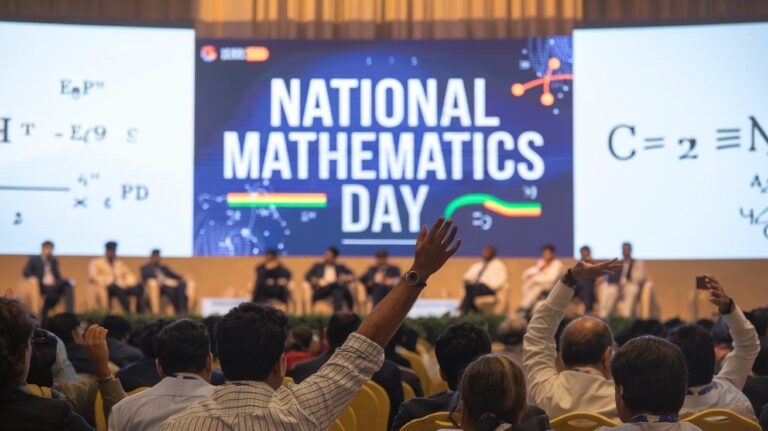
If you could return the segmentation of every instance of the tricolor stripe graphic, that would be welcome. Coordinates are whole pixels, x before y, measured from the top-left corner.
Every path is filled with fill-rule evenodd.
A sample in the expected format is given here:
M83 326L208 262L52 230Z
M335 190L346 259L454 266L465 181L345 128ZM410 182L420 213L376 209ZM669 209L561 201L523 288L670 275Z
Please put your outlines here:
M327 206L327 195L324 193L227 193L227 202L229 207L267 207L272 206L286 208L323 208Z
M540 217L542 213L542 206L540 202L525 202L521 203L513 202L507 202L493 195L478 193L473 193L461 196L451 201L446 208L445 213L446 218L451 217L459 207L470 205L481 205L488 210L505 217Z

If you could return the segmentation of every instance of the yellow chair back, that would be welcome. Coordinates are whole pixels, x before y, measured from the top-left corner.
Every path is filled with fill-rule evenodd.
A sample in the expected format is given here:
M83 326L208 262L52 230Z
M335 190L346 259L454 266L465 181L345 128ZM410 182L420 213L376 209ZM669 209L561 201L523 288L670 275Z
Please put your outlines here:
M434 394L431 380L429 376L423 360L419 354L401 348L398 353L409 361L413 370L418 376L422 386L425 396L428 396Z
M346 429L341 422L337 419L338 420L334 421L328 429L328 431L347 431Z
M403 393L404 395L404 400L409 400L415 398L416 396L414 389L407 383L406 382L402 382Z
M357 430L372 430L377 429L379 409L377 396L373 394L373 391L366 386L363 386L356 396L352 400L349 406L353 411L357 421Z
M554 431L592 431L601 426L614 427L619 425L617 422L598 414L582 412L576 412L563 415L551 421L550 425Z
M388 431L388 420L390 408L390 400L384 388L378 384L370 380L369 380L364 383L364 387L370 389L377 399L378 412L376 425L374 429L376 431Z
M723 409L711 409L702 411L681 421L688 422L697 426L703 431L761 431L761 427L756 423L748 419L729 410Z
M98 431L107 431L107 420L104 414L103 404L103 400L100 391L97 391L94 406L94 412L95 424Z
M424 417L412 420L402 427L400 431L435 431L443 429L455 429L456 425L451 421L449 412L438 412Z
M343 426L346 431L355 431L358 429L357 420L355 413L351 407L347 407L338 418L338 422Z
M52 398L52 392L50 387L41 386L34 384L27 383L26 386L27 392L32 395L43 398Z

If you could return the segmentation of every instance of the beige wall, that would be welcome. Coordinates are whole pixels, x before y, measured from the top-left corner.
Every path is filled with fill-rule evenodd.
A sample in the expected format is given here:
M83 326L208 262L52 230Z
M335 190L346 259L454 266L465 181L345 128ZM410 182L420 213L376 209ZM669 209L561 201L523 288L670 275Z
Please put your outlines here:
M743 308L748 309L768 303L768 263L764 260L718 261L652 261L647 263L647 268L657 290L662 310L662 317L682 316L687 318L690 313L688 297L694 286L694 278L697 274L708 273L719 278L727 291ZM226 292L250 288L254 275L254 267L260 258L201 257L188 259L166 259L166 263L196 282L199 297L208 296L221 296ZM429 283L423 295L427 298L461 297L461 276L473 260L466 258L454 258ZM88 257L59 257L64 276L75 278L77 282L78 306L83 309L87 275ZM0 256L0 292L17 285L26 257L22 256ZM505 259L511 275L511 300L513 305L520 301L520 273L535 262L531 259ZM286 265L293 271L295 278L302 278L316 258L293 257L285 259ZM371 263L369 258L344 258L343 262L359 274ZM144 258L125 258L126 263L137 272ZM411 259L393 258L393 262L406 270Z

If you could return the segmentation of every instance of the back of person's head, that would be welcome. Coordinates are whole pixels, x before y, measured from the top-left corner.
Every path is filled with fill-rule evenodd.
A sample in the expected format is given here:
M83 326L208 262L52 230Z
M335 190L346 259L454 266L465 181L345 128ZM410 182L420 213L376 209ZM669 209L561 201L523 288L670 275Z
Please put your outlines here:
M745 315L749 321L753 324L758 335L758 336L762 338L768 335L768 308L764 307L761 307L745 313Z
M344 343L351 333L358 329L361 323L361 320L359 316L353 313L334 313L331 317L328 322L326 329L328 345L331 349L335 349L344 344Z
M313 334L312 328L304 324L299 324L292 328L289 333L289 349L304 351L308 351L312 343L314 332Z
M108 330L107 337L114 338L120 340L127 339L127 338L131 331L131 325L129 321L120 316L112 315L108 315L101 321L101 326Z
M209 337L203 324L189 319L181 319L168 325L157 334L156 343L157 360L166 376L181 372L199 373L209 367L210 350Z
M598 364L610 358L610 350L613 346L613 335L606 323L601 320L590 317L583 317L574 320L568 324L562 332L559 345L560 352L563 362L566 367L593 365Z
M167 326L173 322L171 319L162 319L147 323L143 328L142 332L138 338L138 346L141 350L145 358L157 358L156 343L157 335Z
M500 342L507 346L514 346L521 345L527 329L527 323L525 319L518 315L514 315L503 322L499 327L497 331L497 335Z
M669 333L667 339L681 349L685 357L688 375L688 386L693 387L708 384L713 378L715 363L714 342L712 337L708 331L697 325L684 325L676 328Z
M7 398L17 386L24 382L29 365L26 361L26 352L34 327L26 311L16 301L0 296L0 398Z
M643 336L629 341L618 350L611 363L611 369L617 392L617 408L620 418L627 423L634 415L641 414L664 415L677 415L685 400L687 385L686 361L680 348L664 339L652 336Z
M460 322L448 326L435 342L435 353L440 369L450 389L456 390L465 368L480 356L491 352L491 342L488 333L483 329L469 322Z
M80 320L74 313L68 312L63 313L60 313L52 317L48 321L48 330L57 336L65 345L74 342L74 340L72 332L80 327Z
M216 339L218 356L222 370L227 380L257 380L262 381L266 379L283 354L287 337L287 316L282 312L269 305L252 303L243 303L228 312L217 325Z
M525 378L521 369L507 356L496 354L487 354L478 358L466 367L460 382L461 409L462 425L468 426L477 431L489 431L494 430L502 423L519 424L527 409L527 399Z
M218 315L212 315L203 319L203 323L207 330L210 339L211 353L213 354L214 358L218 358L217 345L217 341L216 337L218 324L222 319L222 316Z

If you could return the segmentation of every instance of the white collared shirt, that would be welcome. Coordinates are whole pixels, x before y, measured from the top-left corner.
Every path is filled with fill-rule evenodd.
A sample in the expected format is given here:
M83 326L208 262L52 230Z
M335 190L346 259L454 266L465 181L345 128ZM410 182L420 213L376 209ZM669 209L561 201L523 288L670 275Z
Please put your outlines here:
M166 377L150 389L136 394L120 401L113 407L109 419L109 431L151 431L160 430L161 423L171 416L184 410L196 402L208 398L215 388L198 375L187 373L179 373L174 377Z
M480 283L495 291L501 288L507 283L508 273L506 265L498 258L494 258L487 262L483 261L477 262L468 269L464 276L464 281L471 283Z

